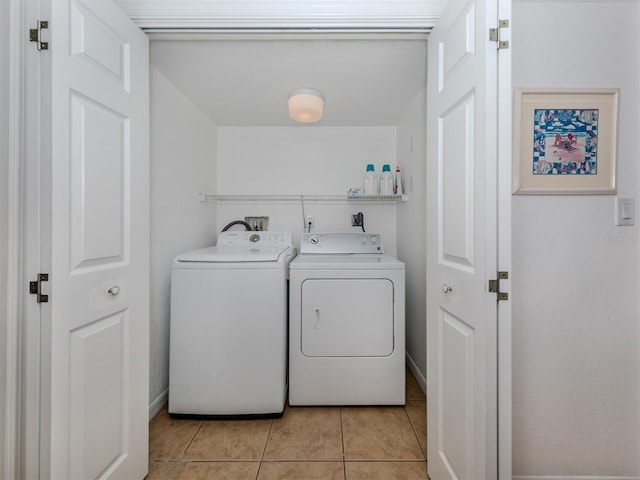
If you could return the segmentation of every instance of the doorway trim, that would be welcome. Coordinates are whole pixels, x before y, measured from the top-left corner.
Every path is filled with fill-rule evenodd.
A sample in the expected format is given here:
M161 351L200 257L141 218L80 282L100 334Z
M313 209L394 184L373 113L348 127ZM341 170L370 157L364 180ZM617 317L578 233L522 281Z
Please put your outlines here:
M8 115L7 176L6 180L7 194L6 218L2 219L7 228L6 241L2 253L6 267L5 277L6 285L4 314L6 319L4 344L2 351L4 359L3 386L4 395L0 402L2 418L1 422L3 434L2 468L0 472L3 478L18 478L19 468L19 451L21 410L20 405L21 344L22 306L22 257L23 231L22 227L23 215L23 178L24 130L23 126L24 110L23 31L24 3L12 1L9 5L8 66Z
M498 93L497 104L499 141L497 141L498 165L497 187L498 191L498 211L497 251L498 270L512 272L512 254L511 239L512 235L511 208L512 197L511 193L512 171L512 82L511 78L512 66L512 50L501 50L498 57ZM511 279L500 282L501 288L510 293L510 300L498 302L497 342L498 352L497 376L498 386L497 396L498 406L498 479L512 479L512 308ZM498 15L500 19L508 19L512 23L512 0L498 0ZM502 40L511 41L511 28L506 28L501 32Z
M3 424L4 455L11 454L12 458L4 456L5 464L0 466L0 473L8 478L17 477L21 447L23 440L19 438L21 425L19 419L25 414L20 405L20 379L25 367L21 361L21 344L24 340L20 333L26 312L23 304L21 288L23 276L29 273L24 263L22 243L25 217L24 190L25 175L22 160L25 155L24 139L25 133L23 123L25 116L24 92L27 87L24 75L25 58L27 54L23 36L23 27L26 17L23 2L11 2L10 85L10 114L11 130L9 134L10 147L9 164L9 212L7 218L7 226L10 233L6 251L0 252L6 259L9 268L7 272L7 304L4 310L7 315L7 323L6 354L6 371L9 376L5 377L5 397L0 400L0 414L5 416L1 421L12 422ZM501 478L509 478L511 474L511 310L509 305L507 314L499 310L501 326L499 336L500 359L498 369L499 393L499 470ZM509 127L506 135L509 145L499 143L500 171L506 173L499 182L510 180L510 124L506 120L501 127L502 134L506 131L502 127ZM510 248L506 250L499 237L499 263L507 262L510 266ZM500 202L500 215L510 215L510 197L508 202ZM150 25L146 27L127 8L127 12L146 33L152 33ZM502 118L511 118L506 106L510 101L503 104L504 95L500 103L500 111ZM119 0L118 5L125 10L125 3L142 4L140 0L125 1ZM509 3L499 0L500 8Z

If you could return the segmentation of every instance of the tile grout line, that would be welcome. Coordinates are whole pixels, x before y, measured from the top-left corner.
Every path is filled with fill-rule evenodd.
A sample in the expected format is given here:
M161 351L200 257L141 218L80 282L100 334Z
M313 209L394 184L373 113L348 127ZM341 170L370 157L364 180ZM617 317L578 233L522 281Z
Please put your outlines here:
M258 480L264 459L264 458L269 441L273 425L273 419L271 419L267 436L263 449L262 454L259 460L258 465L258 470L256 474L256 480ZM284 410L283 412L283 417L284 415ZM286 411L286 407L285 405L285 409Z
M182 463L183 458L186 453L186 452L192 444L195 438L198 434L202 428L204 424L204 421L200 421L200 424L191 438L184 449L182 453L178 459L178 461Z
M417 432L411 419L406 409L408 403L413 402L423 402L426 410L427 401L426 396L426 392L422 392L424 396L424 401L422 398L418 399L409 398L405 398L405 404L404 408L415 436L418 442L419 447L423 453L425 463L427 460L427 452L423 447ZM416 381L417 381L416 377L410 369L406 372ZM405 377L405 389L407 389L407 377ZM422 389L419 390L422 391Z
M347 475L346 472L346 455L344 442L343 423L343 409L341 406L339 410L340 418L340 431L341 437L342 453L343 475L344 479L346 480Z
M170 469L167 473L163 480L170 480L175 472L176 467L179 463L183 463L172 459L167 460L163 459L153 459L149 458L149 465L156 464L166 464L170 465ZM149 471L144 479L146 479L151 472Z
M425 463L426 461L427 455L423 448L419 437L415 427L409 414L408 415L407 406L408 401L405 401L405 405L403 408L415 437L416 437L416 441L417 441L424 458ZM426 400L425 403L426 405Z
M178 462L175 462L175 463L168 474L166 478L169 479L171 479L173 476L177 468Z

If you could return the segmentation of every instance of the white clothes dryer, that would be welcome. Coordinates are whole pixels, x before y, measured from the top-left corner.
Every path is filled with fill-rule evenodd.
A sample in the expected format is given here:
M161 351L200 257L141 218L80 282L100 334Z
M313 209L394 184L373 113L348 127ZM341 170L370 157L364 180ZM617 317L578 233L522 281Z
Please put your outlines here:
M295 253L290 232L272 232L229 231L221 233L216 246L185 253L175 259L171 274L170 369L169 413L173 415L240 416L250 415L269 416L281 415L286 401L287 379L288 266Z
M322 234L303 234L299 255L290 265L289 405L403 405L405 401L405 267L403 262L384 254L381 235L366 233L326 233Z

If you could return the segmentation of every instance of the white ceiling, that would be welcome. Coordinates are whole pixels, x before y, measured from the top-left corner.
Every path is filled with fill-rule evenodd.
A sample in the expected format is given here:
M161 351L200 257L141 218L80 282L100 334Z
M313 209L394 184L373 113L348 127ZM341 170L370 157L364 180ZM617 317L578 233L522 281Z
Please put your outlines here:
M288 117L287 102L289 93L296 88L307 87L318 89L324 94L326 104L324 117L316 126L395 126L426 83L426 41L424 36L352 34L342 36L333 34L272 36L238 36L221 34L206 40L151 40L151 66L161 73L219 126L288 126L299 125Z

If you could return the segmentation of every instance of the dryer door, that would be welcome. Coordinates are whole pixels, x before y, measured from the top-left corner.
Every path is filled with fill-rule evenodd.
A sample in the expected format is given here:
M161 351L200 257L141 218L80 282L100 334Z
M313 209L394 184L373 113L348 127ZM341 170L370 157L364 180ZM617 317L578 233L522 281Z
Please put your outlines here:
M368 278L352 279L307 279L302 283L301 296L301 346L302 354L308 357L381 357L392 355L394 349L394 293L393 283L388 279Z

